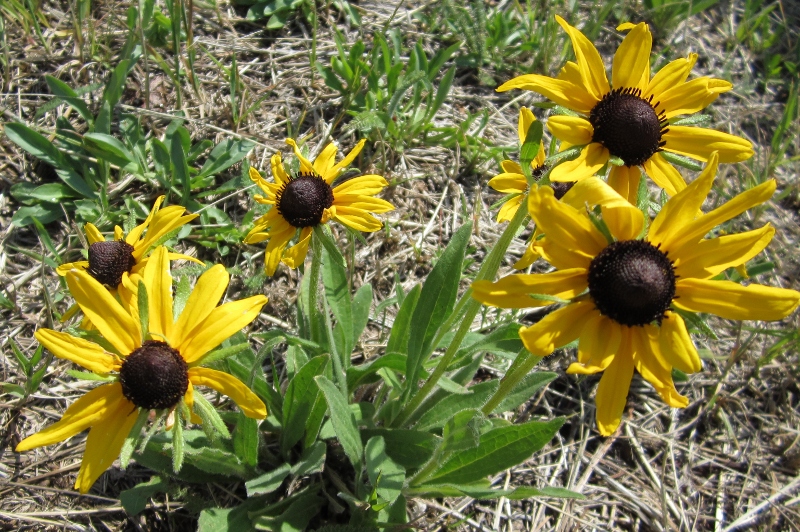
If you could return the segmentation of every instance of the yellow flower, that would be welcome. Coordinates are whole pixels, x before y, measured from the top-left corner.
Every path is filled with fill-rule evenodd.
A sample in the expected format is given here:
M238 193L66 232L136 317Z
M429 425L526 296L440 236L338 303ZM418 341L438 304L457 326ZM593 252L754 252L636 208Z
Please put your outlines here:
M101 232L92 223L87 223L84 228L90 246L88 252L89 260L62 264L57 269L58 275L63 276L75 269L87 271L94 278L114 292L128 276L138 273L148 262L148 252L160 243L168 235L175 230L198 217L197 213L184 215L185 208L177 205L159 209L165 197L163 195L157 198L148 216L144 222L125 235L121 227L115 226L113 241L106 241ZM188 260L201 264L203 263L193 257L176 253L168 253L170 260Z
M643 228L643 216L629 217L631 211L602 209L603 217L614 240L610 243L586 215L562 201L556 201L550 188L542 187L530 195L530 215L546 235L541 242L541 254L557 269L551 273L510 275L496 282L481 281L473 284L474 297L485 304L508 308L541 307L553 304L552 297L570 301L537 323L520 329L520 336L528 351L541 356L578 339L578 361L570 366L567 372L585 374L603 373L596 394L598 428L603 435L609 435L619 426L634 368L654 386L664 401L672 407L685 407L689 400L677 393L670 373L674 367L688 374L701 370L700 360L679 311L712 313L727 319L780 320L789 314L800 304L800 292L754 284L745 286L726 280L711 279L730 268L740 266L764 249L775 232L769 224L751 231L705 239L705 235L716 226L769 199L776 188L772 180L743 193L703 216L698 212L712 186L718 163L717 154L711 154L708 165L698 178L667 202L650 226L644 239L637 239Z
M271 168L275 183L267 182L254 168L250 168L250 178L261 188L265 195L255 195L256 202L273 206L264 216L260 217L245 238L245 242L249 244L268 241L265 253L265 268L267 275L273 275L281 259L289 268L296 268L305 261L314 226L327 223L332 219L356 230L371 232L379 230L383 224L370 213L384 213L395 209L389 202L373 197L389 184L380 175L363 175L349 179L334 187L331 186L343 169L351 163L362 149L365 140L361 140L341 162L335 163L337 148L333 143L328 144L312 163L301 154L295 140L290 138L285 141L291 146L300 162L300 174L293 176L289 175L282 164L280 151L271 158ZM287 250L287 246L299 229L300 233L297 243Z
M551 116L546 124L555 137L574 146L584 146L578 157L555 167L550 174L551 181L574 181L583 179L601 170L612 156L622 160L625 165L612 167L608 182L624 196L633 200L638 189L639 166L672 197L686 186L681 174L658 152L666 151L706 161L714 151L719 152L719 162L736 162L746 160L753 155L752 144L743 138L706 128L672 125L668 122L675 117L700 111L733 86L727 81L706 77L686 81L697 58L696 53L671 62L650 78L650 56L652 40L647 24L623 24L617 29L630 30L614 55L610 85L600 55L592 43L578 30L557 16L557 21L570 36L577 62L568 61L557 78L533 74L519 76L503 84L496 90L524 89L534 91L584 116Z
M227 373L201 367L204 355L256 318L267 298L261 295L216 306L225 292L229 278L223 266L217 264L201 276L177 319L173 320L172 280L169 270L169 254L162 245L154 251L141 273L141 278L148 292L149 329L143 334L138 310L119 303L108 290L85 271L76 269L66 273L66 281L74 298L113 351L108 351L101 344L49 329L40 329L35 333L36 339L57 357L71 361L96 374L113 377L114 381L94 388L70 406L59 421L19 443L18 452L56 443L89 429L84 456L75 486L82 493L86 493L97 479L116 459L139 414L140 409L173 409L182 399L193 412L194 385L207 386L231 398L249 418L264 419L267 412L263 402L241 382Z

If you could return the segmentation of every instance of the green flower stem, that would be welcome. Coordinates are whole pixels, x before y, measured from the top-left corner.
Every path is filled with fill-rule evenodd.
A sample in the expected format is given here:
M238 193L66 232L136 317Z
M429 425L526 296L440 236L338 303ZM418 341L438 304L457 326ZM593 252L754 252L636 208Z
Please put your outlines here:
M317 330L316 323L318 312L318 302L321 268L321 243L317 235L312 235L311 241L312 255L311 266L309 274L310 278L309 287L309 322L310 332L313 340L318 342L322 339L314 337Z
M395 426L403 425L415 412L427 397L431 394L453 360L464 338L471 328L474 319L481 307L481 303L471 297L473 291L470 286L459 300L450 316L440 328L434 340L431 344L431 350L435 349L441 340L442 336L451 330L454 323L463 311L463 316L457 331L445 353L439 360L433 372L417 393L401 411L393 424ZM510 244L527 215L526 201L520 207L485 260L476 277L476 281L493 279ZM407 383L411 386L415 383Z
M515 358L512 365L501 380L499 388L489 400L482 408L482 412L487 415L491 413L515 387L543 358L542 356L534 355L530 353L527 349L523 347Z

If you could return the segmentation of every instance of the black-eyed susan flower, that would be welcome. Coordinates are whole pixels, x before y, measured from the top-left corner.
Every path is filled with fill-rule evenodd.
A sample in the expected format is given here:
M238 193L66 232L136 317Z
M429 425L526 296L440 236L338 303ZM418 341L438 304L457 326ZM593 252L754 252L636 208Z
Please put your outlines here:
M250 169L250 178L264 191L264 196L256 195L255 201L273 207L258 220L245 238L245 242L250 244L268 241L265 253L265 268L267 275L273 275L281 261L291 268L296 268L305 261L314 226L327 223L332 219L356 230L370 232L378 231L383 225L372 213L384 213L395 209L388 201L373 197L389 184L381 175L363 175L346 180L334 187L333 183L339 175L355 158L363 147L365 140L361 140L339 163L334 162L338 148L332 143L328 144L312 163L302 155L294 139L288 138L285 142L291 146L300 163L300 169L298 175L290 175L283 166L280 151L271 157L271 167L274 183L267 182L254 167ZM300 234L296 244L286 249L299 230Z
M166 196L161 196L157 198L148 216L143 223L137 226L126 235L121 227L115 226L113 240L108 241L93 223L87 223L84 228L89 245L88 254L88 261L80 261L62 264L57 269L57 273L62 276L75 269L86 271L98 281L114 291L122 284L124 278L140 271L148 262L148 253L162 242L164 238L177 229L198 217L197 213L184 215L185 208L177 205L160 208ZM170 260L188 260L203 264L192 256L169 252Z
M612 66L612 78L609 84L602 58L592 43L578 30L557 16L557 21L570 37L576 57L576 62L568 61L556 78L533 74L519 76L501 85L497 90L524 89L536 92L583 116L551 116L546 124L555 137L574 146L584 146L578 157L554 167L550 175L551 181L576 181L592 175L601 170L612 157L624 163L611 169L608 182L630 200L637 191L641 165L654 182L672 196L686 186L682 176L659 152L666 151L705 161L716 151L721 162L736 162L745 160L753 155L752 144L743 138L706 128L675 125L668 123L677 116L696 113L706 107L722 93L733 88L728 81L707 77L686 81L697 58L696 54L670 62L651 78L650 73L650 56L652 40L647 24L623 24L617 29L630 30L615 53Z
M120 302L99 282L86 271L74 269L66 273L66 281L73 296L104 340L103 345L65 333L41 328L35 333L36 339L56 356L71 361L96 374L113 378L112 382L94 388L70 406L59 421L20 442L16 448L18 452L56 443L89 429L84 455L75 486L82 493L86 493L97 479L116 459L141 410L172 410L182 399L192 413L194 402L194 386L207 386L231 398L248 418L264 419L267 410L261 400L241 382L227 373L202 367L204 355L255 319L267 298L261 295L216 306L226 290L229 278L223 266L217 265L206 271L198 280L181 313L173 320L172 281L169 270L169 254L162 245L153 252L140 274L147 291L149 323L148 330L143 333L138 308Z
M648 229L645 239L636 238L643 226L643 216L621 219L619 215L629 216L630 211L603 211L603 218L614 240L610 242L587 215L561 201L556 201L550 188L541 187L530 195L530 215L547 236L541 241L541 254L557 269L551 273L510 275L496 282L481 281L473 284L473 297L484 303L505 308L541 307L553 304L552 297L569 301L534 325L520 328L520 336L528 351L541 356L578 339L578 361L570 366L567 372L585 374L603 373L596 394L596 417L600 433L610 435L620 423L634 369L650 382L670 407L685 407L689 401L675 389L671 373L673 367L690 374L701 370L700 360L679 311L712 313L727 319L782 320L800 304L800 291L712 279L729 268L743 264L765 248L775 232L769 224L751 231L705 239L705 235L719 224L770 198L776 187L772 180L745 192L705 215L697 214L711 188L719 159L713 153L704 172L691 184L668 201Z

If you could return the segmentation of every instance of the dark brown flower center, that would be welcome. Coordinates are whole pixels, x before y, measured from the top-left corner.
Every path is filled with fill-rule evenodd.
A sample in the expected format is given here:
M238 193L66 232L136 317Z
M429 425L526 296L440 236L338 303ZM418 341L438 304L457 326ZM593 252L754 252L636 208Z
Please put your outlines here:
M134 247L123 241L101 241L91 244L88 251L89 263L88 273L102 284L115 288L121 283L123 273L131 271L136 262L133 256Z
M164 342L149 340L125 358L120 369L120 379L123 395L137 406L146 409L166 409L175 406L187 390L189 383L187 364L177 351Z
M554 194L555 198L559 200L576 184L575 180L570 182L551 182L550 187L554 190Z
M277 208L282 217L291 225L298 228L314 226L320 224L325 209L332 206L334 199L332 188L317 173L302 173L298 176L292 177L289 183L283 186L277 195Z
M589 293L599 311L619 323L628 326L643 325L662 320L675 295L676 278L672 263L665 254L648 242L640 240L631 240L611 243L591 261L588 275Z
M642 98L640 89L624 88L615 89L604 96L591 111L589 120L594 129L592 141L602 144L612 155L621 159L628 167L642 164L665 146L662 137L668 131L666 118L663 113L656 113L655 108L659 103L652 104L652 96L647 100Z

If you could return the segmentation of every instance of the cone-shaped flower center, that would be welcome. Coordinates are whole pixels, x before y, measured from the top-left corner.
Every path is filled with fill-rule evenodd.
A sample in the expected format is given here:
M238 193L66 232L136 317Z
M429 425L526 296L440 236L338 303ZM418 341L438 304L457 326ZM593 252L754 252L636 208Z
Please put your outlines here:
M115 288L121 283L123 273L130 272L136 262L133 256L134 247L123 241L101 241L91 244L88 251L89 263L88 273L98 281L110 287Z
M550 185L554 192L555 198L559 200L576 184L575 180L570 182L551 182Z
M282 217L291 225L298 228L316 226L321 222L324 210L332 206L334 199L332 188L316 173L303 173L298 176L292 177L290 182L282 187L277 196L277 208Z
M640 89L625 88L614 90L605 95L602 100L595 105L590 114L590 122L594 129L592 141L602 144L612 155L622 159L627 166L641 165L662 148L666 142L662 141L662 135L668 132L666 118L663 114L657 114L651 101L652 95L649 100L642 99Z
M164 342L149 340L125 358L120 370L120 379L123 395L137 406L146 409L158 409L173 408L186 392L189 382L187 364L177 351Z
M656 321L661 321L675 294L675 275L672 263L665 254L648 242L640 240L631 240L611 243L591 261L588 275L589 293L599 311L619 323L628 326L643 325Z

